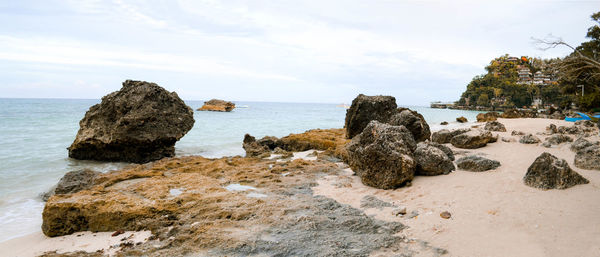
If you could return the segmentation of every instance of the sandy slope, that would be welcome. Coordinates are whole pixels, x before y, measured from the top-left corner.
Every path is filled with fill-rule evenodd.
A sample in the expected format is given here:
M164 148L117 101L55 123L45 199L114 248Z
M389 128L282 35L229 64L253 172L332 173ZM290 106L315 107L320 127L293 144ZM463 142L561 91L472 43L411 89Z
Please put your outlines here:
M507 143L500 140L483 148L466 151L462 149L453 148L460 158L468 152L481 154L488 158L500 161L502 165L497 170L478 173L458 170L446 176L416 177L411 187L389 190L374 189L363 185L349 169L346 176L330 176L320 180L315 192L360 209L360 199L367 195L373 195L383 200L406 206L409 213L416 209L420 215L412 219L393 216L390 207L381 210L368 208L366 212L381 219L399 221L411 227L403 232L410 238L418 238L428 241L433 245L449 250L449 256L600 256L600 171L577 169L573 164L575 153L569 150L570 143L551 148L545 148L540 145L526 145L518 143L518 137L516 142ZM522 179L529 165L544 151L565 159L573 169L590 180L589 184L576 186L565 190L538 190L524 185ZM511 130L519 130L529 133L543 132L548 124L573 125L567 122L545 119L499 119L507 128L508 132L493 132L509 138ZM452 213L450 220L442 219L439 215L443 210ZM349 181L348 185L340 187L338 181ZM536 135L543 140L546 136Z

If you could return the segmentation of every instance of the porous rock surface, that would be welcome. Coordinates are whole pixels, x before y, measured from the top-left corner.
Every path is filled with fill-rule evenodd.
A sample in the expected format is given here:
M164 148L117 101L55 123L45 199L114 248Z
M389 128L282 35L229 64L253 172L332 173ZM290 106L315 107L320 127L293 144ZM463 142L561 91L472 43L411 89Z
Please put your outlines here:
M537 116L537 112L532 110L531 110L510 109L503 112L500 117L503 118L536 118Z
M500 166L500 162L479 156L471 155L464 157L460 158L456 161L457 167L463 170L471 171L476 172L480 172L495 169Z
M496 121L499 116L500 118L500 114L497 112L489 112L485 113L481 113L476 116L477 122L483 122Z
M519 142L523 144L536 144L541 142L541 140L537 137L531 134L526 134L528 135L522 136L519 140Z
M504 124L501 123L497 121L487 121L484 127L485 130L492 131L502 132L506 132L506 128L505 128Z
M434 176L437 175L448 174L456 169L453 162L454 156L451 149L444 145L430 142L419 142L414 153L414 157L417 163L416 175Z
M427 140L431 137L431 134L429 126L422 115L415 111L411 110L407 108L398 108L396 113L389 118L386 123L396 126L405 126L413 135L415 141L420 142Z
M586 148L591 146L598 145L598 142L593 143L589 141L582 137L580 137L572 143L570 149L575 152L578 152Z
M416 143L410 131L405 126L394 126L376 121L371 121L363 131L351 140L346 146L348 154L349 165L356 174L360 177L363 184L373 187L383 189L391 189L399 187L413 179L415 173L416 165L413 153L416 147Z
M487 131L474 130L465 133L459 134L453 137L450 141L452 145L458 148L469 149L473 149L483 147L489 143L496 142L498 137L494 137L491 132Z
M596 145L592 145L578 151L575 157L574 162L575 166L579 168L585 169L596 170L600 170L600 146Z
M456 121L460 123L464 123L468 121L467 118L466 118L462 116L461 117L457 117L456 120Z
M345 120L346 136L349 140L362 132L364 128L368 125L370 121L375 120L386 123L390 116L396 113L397 104L395 98L391 96L367 96L360 93L353 101L350 107L347 111Z
M544 143L541 145L548 148L554 145L558 145L562 143L569 142L573 142L573 139L570 137L565 135L559 134L555 134L557 135L553 135L546 138Z
M101 103L91 106L80 123L80 128L74 141L69 148L69 157L77 159L108 161L119 161L141 163L157 160L166 157L174 156L175 152L174 144L191 129L194 123L193 110L184 103L175 92L169 92L156 84L148 82L127 80L119 91L113 92L103 97Z
M204 102L203 106L197 109L199 111L210 111L225 112L229 112L233 110L235 108L235 104L233 102L221 100L219 99L211 99L211 100Z
M465 133L471 130L472 129L466 128L462 128L464 129L459 129L453 130L443 129L432 133L432 138L431 136L432 141L441 144L450 143L450 141L454 136Z
M587 184L589 181L576 172L572 170L564 159L560 159L546 152L544 152L538 157L536 159L528 169L523 179L525 184L531 187L542 189L565 189L580 184Z

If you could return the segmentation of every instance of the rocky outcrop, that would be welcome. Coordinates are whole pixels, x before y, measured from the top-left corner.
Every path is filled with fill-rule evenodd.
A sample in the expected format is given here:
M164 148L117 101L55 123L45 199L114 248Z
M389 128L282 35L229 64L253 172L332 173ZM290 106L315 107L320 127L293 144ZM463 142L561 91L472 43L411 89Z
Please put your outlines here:
M448 125L448 122L446 121L444 121L439 124L441 125Z
M494 137L491 132L487 131L474 130L454 136L450 141L450 142L454 147L466 149L473 149L483 147L489 143L496 142L498 137Z
M587 184L589 181L576 172L571 169L566 161L558 158L546 152L544 152L538 157L536 159L528 169L523 179L525 184L531 187L542 189L565 189L580 184Z
M194 123L193 110L184 103L175 92L169 92L156 84L142 81L136 81L126 80L119 91L114 92L103 97L101 103L91 107L80 122L80 128L74 141L69 148L69 157L77 159L108 161L118 161L142 163L174 156L175 152L174 144L192 128Z
M456 121L460 123L464 123L468 121L465 117L461 116L461 117L456 118Z
M575 157L574 162L575 166L582 169L600 170L600 146L596 145L593 145L578 151Z
M217 99L212 99L203 103L205 104L200 108L196 109L199 111L210 111L225 112L229 112L235 109L235 104L231 102Z
M246 157L265 157L270 154L271 149L269 148L268 144L265 144L266 140L261 141L264 144L258 143L260 142L256 140L256 138L248 134L245 134L242 146L246 153ZM274 146L273 149L275 148Z
M448 174L456 169L452 161L454 160L454 156L451 149L441 144L428 142L421 142L417 144L417 147L414 153L414 158L417 163L416 175L434 176L437 175Z
M541 145L548 148L554 145L558 145L562 143L569 142L573 142L573 139L570 137L565 135L559 134L555 134L557 135L553 135L546 138L544 143Z
M495 169L500 166L500 163L497 161L478 156L473 155L460 158L456 161L457 167L460 169L468 171L479 172Z
M397 113L392 115L387 121L388 124L396 126L405 126L413 135L415 141L420 142L424 141L429 139L431 135L430 129L427 123L422 115L415 111L405 108L397 108Z
M503 118L536 118L537 116L537 112L532 110L525 110L515 109L511 109L503 112L500 117Z
M465 133L471 130L472 129L466 128L462 129L453 130L443 129L432 134L432 140L433 142L441 144L450 143L450 141L454 136Z
M95 178L102 173L87 169L82 170L68 172L61 178L56 186L49 192L42 194L42 200L47 201L52 195L59 194L69 194L78 192L82 190L89 189L93 184Z
M481 113L476 116L477 122L485 122L496 121L499 116L500 118L500 114L497 112L489 112L485 113Z
M528 135L522 136L519 140L519 142L523 144L537 144L541 142L541 140L537 137L531 134L526 134Z
M587 140L582 137L580 137L572 143L570 149L575 152L578 152L586 148L591 146L598 145L598 142L595 142L595 144Z
M506 130L505 126L501 123L497 121L487 121L484 127L485 130L492 131L502 132L506 132Z
M347 111L345 121L346 137L350 139L362 132L364 128L368 125L370 121L374 120L382 122L386 122L396 111L397 106L395 97L389 96L367 96L360 93L353 101L350 107Z
M361 179L362 183L372 187L384 189L391 189L399 187L412 180L414 176L416 167L416 162L413 155L416 145L411 132L405 126L394 126L376 121L371 121L365 129L353 139L346 147L348 153L349 165Z
M284 152L295 152L311 150L311 149L325 151L330 151L328 154L346 161L347 155L344 145L350 141L345 138L345 129L314 129L298 134L293 134L280 138L270 136L266 136L257 140L253 136L246 134L244 138L243 145L247 157L254 157L258 156L265 157L273 151L277 149Z

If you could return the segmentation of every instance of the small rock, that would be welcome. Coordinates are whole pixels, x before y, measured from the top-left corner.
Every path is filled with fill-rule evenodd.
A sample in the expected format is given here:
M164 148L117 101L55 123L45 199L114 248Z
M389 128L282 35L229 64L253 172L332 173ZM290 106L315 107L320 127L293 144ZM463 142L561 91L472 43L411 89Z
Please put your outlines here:
M120 235L124 233L124 230L120 230L122 229L116 231L110 236L114 237Z
M464 123L468 121L464 116L462 116L457 118L456 117L456 121L460 123Z
M407 209L406 206L399 206L401 207L394 208L392 211L392 215L397 216L401 215L405 215L407 213Z
M525 144L536 144L541 142L541 140L537 137L531 134L527 134L527 135L521 137L519 141L520 143Z
M501 123L497 121L488 121L485 125L484 129L490 131L506 132L506 130L505 126Z
M525 133L521 131L512 131L511 134L513 136L521 135L525 135Z
M503 137L500 139L504 142L510 143L511 142L515 142L516 140L514 138L508 137Z
M449 219L451 217L451 213L447 212L449 211L445 211L440 213L440 217L444 219Z
M444 121L439 124L441 125L448 125L448 122Z
M419 215L418 211L415 210L413 211L405 217L407 218L408 219L409 219L417 217Z
M476 172L486 171L488 170L495 169L500 166L500 163L497 161L478 156L472 155L470 156L462 157L456 161L457 167L464 170Z

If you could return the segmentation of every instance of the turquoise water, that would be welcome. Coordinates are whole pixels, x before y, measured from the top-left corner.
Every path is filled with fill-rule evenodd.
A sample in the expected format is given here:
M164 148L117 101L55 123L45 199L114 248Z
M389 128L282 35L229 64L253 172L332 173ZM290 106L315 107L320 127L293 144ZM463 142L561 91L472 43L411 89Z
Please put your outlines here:
M5 240L34 232L40 229L43 204L38 195L49 190L68 171L89 168L100 171L106 171L121 168L129 164L74 160L69 158L66 148L72 143L79 127L78 123L89 107L99 102L98 100L51 99L0 99L0 242ZM342 128L344 123L345 110L333 104L272 103L260 102L236 102L236 106L248 106L248 108L238 108L229 113L211 112L195 112L194 117L196 121L192 130L176 144L176 155L201 155L207 157L217 157L244 154L241 144L245 132L258 137L270 135L279 137L316 128ZM423 114L433 130L441 129L440 121L452 121L459 116L464 116L472 122L478 112L470 111L435 109L424 107L409 107ZM203 101L185 101L195 110L202 105ZM450 127L459 125L451 122Z

